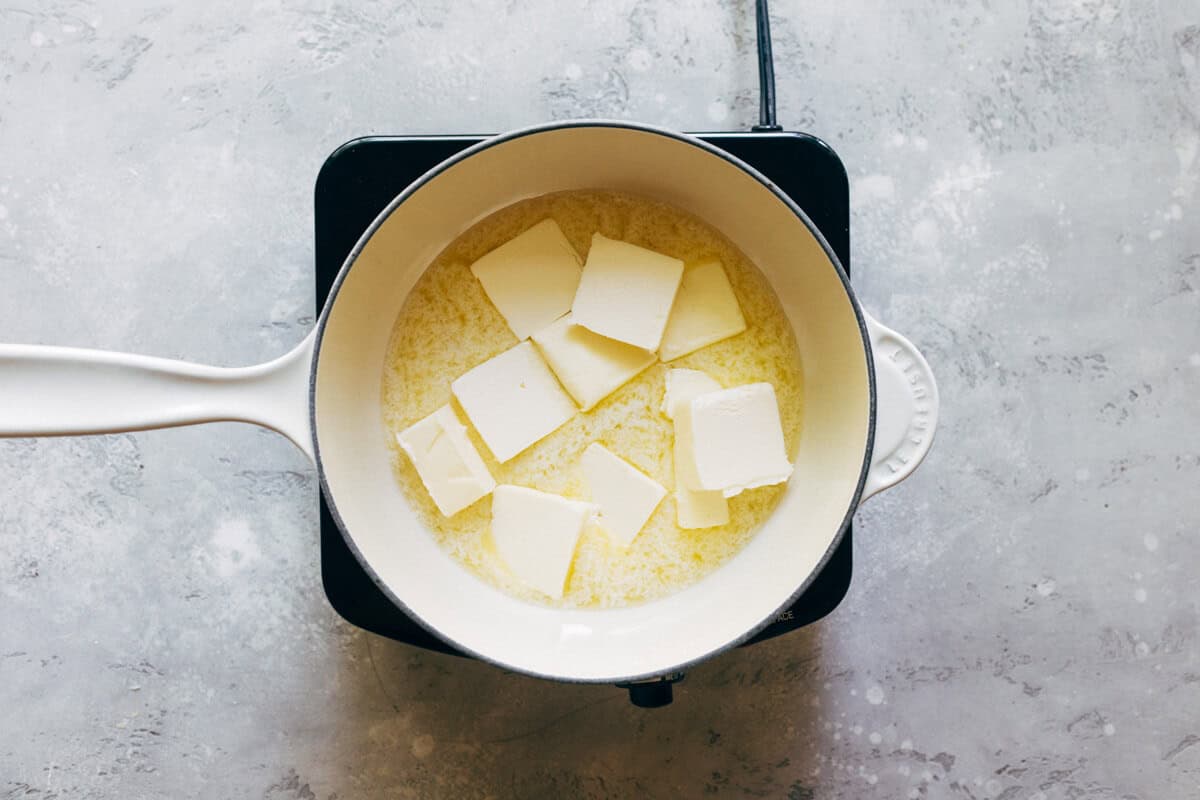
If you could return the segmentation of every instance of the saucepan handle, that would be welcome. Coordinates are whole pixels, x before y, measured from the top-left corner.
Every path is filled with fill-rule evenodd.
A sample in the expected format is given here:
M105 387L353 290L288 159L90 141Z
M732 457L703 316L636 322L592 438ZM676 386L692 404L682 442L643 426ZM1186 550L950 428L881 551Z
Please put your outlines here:
M30 437L124 432L218 421L241 421L261 425L282 433L312 459L314 448L308 410L308 385L315 337L312 333L292 351L271 362L242 368L221 368L168 359L77 348L0 344L0 437Z
M939 413L939 396L936 382L928 362L909 340L870 317L866 318L876 376L876 428L871 464L862 496L864 500L900 482L912 474L926 456L933 442Z

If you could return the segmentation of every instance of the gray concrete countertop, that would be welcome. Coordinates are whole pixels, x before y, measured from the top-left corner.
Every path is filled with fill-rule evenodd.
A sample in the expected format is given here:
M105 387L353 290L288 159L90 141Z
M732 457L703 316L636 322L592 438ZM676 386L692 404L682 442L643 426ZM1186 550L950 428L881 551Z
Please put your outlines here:
M781 123L823 136L842 154L852 178L854 282L866 307L920 343L939 375L944 407L937 446L917 477L865 506L857 518L854 583L844 603L821 624L697 667L667 710L638 711L611 687L551 685L382 640L349 627L326 605L319 578L315 476L302 455L276 435L237 424L109 437L0 441L0 798L677 798L681 797L1111 799L1195 798L1200 790L1200 208L1200 9L1186 1L1044 0L1014 2L775 2ZM343 140L365 134L496 131L571 115L633 118L688 130L748 127L757 113L751 2L475 2L188 4L17 0L0 12L0 341L91 346L230 365L272 359L299 341L313 322L312 184L323 158Z

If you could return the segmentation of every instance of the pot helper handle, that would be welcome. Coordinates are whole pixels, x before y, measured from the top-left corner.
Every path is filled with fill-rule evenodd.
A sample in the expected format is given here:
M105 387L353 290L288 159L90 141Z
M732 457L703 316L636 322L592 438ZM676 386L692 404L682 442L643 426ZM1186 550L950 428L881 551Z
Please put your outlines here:
M310 373L315 337L313 332L288 354L261 365L236 368L221 368L168 359L78 348L0 344L0 437L32 437L126 432L218 421L242 421L264 426L285 435L311 459L315 458L308 406Z
M939 413L939 397L936 381L927 361L909 340L865 314L876 374L876 428L870 467L862 495L862 501L897 484L912 474L926 456L933 442Z

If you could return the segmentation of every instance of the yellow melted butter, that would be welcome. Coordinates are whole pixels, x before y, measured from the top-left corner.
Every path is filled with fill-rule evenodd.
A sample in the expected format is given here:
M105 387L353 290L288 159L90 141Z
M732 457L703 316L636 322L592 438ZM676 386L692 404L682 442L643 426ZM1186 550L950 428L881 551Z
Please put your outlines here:
M419 279L396 319L385 363L383 405L386 426L392 435L451 401L450 383L473 367L518 343L468 267L473 261L547 217L554 219L583 259L596 232L684 260L689 266L714 257L723 264L748 324L748 331L667 364L658 362L589 411L581 414L504 465L497 463L472 427L468 433L497 482L527 486L573 498L588 499L578 460L589 443L599 442L667 487L668 494L628 550L613 543L594 525L582 535L563 599L555 602L521 584L496 555L489 536L490 495L450 518L440 515L407 457L390 436L395 474L405 495L440 545L466 568L506 592L534 602L569 607L622 607L671 594L703 578L740 551L771 512L784 491L782 485L747 491L729 500L730 522L718 527L685 531L676 525L672 455L673 425L660 411L667 369L675 366L703 370L727 387L754 382L770 382L776 389L788 452L795 454L802 425L802 370L793 332L765 276L735 247L708 224L674 207L637 196L605 191L572 191L533 198L507 207L471 227L442 252ZM468 420L455 401L454 407L464 424Z

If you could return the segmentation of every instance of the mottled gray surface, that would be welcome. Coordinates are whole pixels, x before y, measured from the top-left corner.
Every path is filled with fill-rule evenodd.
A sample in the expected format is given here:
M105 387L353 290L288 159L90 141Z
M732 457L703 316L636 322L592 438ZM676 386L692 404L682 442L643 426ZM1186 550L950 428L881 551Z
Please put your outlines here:
M327 606L320 587L314 473L279 436L236 424L106 438L0 442L0 798L725 797L828 798L1194 798L1200 790L1200 419L1200 208L1200 9L1191 1L879 2L775 3L781 122L826 137L852 173L855 282L866 306L922 344L940 378L944 407L938 445L919 475L859 513L851 594L826 622L779 640L722 656L694 671L668 710L639 712L611 688L550 685L381 640L348 627ZM283 353L312 325L311 187L321 161L342 140L369 133L501 130L549 118L590 115L636 118L689 130L748 126L756 109L749 0L718 2L487 2L130 4L112 0L16 0L0 10L0 340L96 346L225 364L256 362Z

